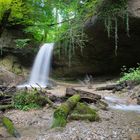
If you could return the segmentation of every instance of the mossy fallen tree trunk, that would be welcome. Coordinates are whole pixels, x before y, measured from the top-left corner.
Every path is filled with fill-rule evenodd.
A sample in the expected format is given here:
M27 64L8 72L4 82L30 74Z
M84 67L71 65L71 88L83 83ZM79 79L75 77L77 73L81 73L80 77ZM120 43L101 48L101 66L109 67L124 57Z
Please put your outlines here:
M13 136L17 138L21 137L20 136L19 132L16 130L13 123L9 118L2 115L0 116L0 120L5 128L6 128L8 133Z
M95 121L99 120L99 115L97 114L97 110L91 108L87 105L83 103L78 102L76 106L72 112L69 117L69 119L76 120L84 120Z
M79 103L80 99L80 95L73 95L73 96L68 99L68 100L55 110L54 114L53 115L53 122L51 128L58 127L64 127L66 124L68 115L70 112L70 110L71 112L76 105L78 101Z

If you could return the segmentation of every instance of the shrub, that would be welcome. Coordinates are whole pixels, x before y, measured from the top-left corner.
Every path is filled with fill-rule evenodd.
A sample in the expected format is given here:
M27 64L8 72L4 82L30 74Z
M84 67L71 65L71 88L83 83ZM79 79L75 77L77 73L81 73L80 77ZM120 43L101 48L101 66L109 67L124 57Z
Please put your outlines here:
M36 90L30 91L22 90L24 91L19 91L13 98L13 103L15 107L16 108L22 110L37 109L38 109L46 104L46 100L45 97L44 97L37 91Z
M126 72L126 67L123 67L122 76L119 81L121 83L125 81L134 81L140 83L140 66L136 67L138 68L131 68L127 71Z

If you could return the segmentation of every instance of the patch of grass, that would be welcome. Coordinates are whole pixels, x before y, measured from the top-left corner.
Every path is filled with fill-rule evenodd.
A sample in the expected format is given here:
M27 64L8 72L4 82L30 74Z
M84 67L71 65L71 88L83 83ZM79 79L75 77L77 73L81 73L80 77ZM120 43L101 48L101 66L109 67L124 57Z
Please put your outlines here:
M19 91L13 98L13 103L15 108L26 111L32 109L38 109L45 105L46 104L46 100L45 97L41 96L39 92L38 94L38 91L34 90L33 91L29 91L23 90L24 91Z
M31 109L40 109L42 107L40 106L35 103L30 103L32 104L23 105L15 104L15 108L25 111L27 111Z
M127 81L134 81L140 83L140 65L136 68L131 68L127 71L126 67L124 66L123 65L122 72L122 76L118 82L121 83Z

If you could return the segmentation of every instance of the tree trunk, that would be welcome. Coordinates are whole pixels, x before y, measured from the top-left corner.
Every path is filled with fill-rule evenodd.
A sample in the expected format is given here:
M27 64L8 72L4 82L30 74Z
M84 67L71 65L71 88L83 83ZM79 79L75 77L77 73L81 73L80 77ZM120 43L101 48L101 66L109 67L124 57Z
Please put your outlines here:
M8 105L0 105L0 110L2 111L8 109L14 108L15 107L11 104L6 104Z
M80 95L74 95L68 99L65 103L61 104L61 106L56 109L53 116L53 122L51 127L53 128L56 127L63 127L65 126L67 121L67 117L71 110L76 106L77 102L79 102L80 98Z
M8 19L11 13L11 9L7 10L6 10L3 15L0 25L0 38L1 36L3 31L6 26L6 25L8 21Z

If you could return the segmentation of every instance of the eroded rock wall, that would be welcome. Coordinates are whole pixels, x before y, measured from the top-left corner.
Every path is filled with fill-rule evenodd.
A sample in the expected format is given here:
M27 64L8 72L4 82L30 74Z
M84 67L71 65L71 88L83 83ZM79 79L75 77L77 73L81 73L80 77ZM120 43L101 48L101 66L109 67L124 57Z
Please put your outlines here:
M129 15L130 37L127 36L126 29L126 23L123 19L119 18L118 33L118 44L117 55L115 55L115 46L114 37L108 38L107 33L107 32L104 25L104 21L95 16L88 20L85 24L85 31L88 36L89 42L83 50L83 54L80 53L80 50L76 50L76 54L72 59L71 67L69 69L68 64L68 60L66 56L64 54L59 58L56 57L56 61L54 60L57 68L55 70L54 68L54 73L59 76L74 76L90 74L96 75L107 74L119 73L122 66L124 65L128 67L133 67L137 65L140 61L140 7L140 1L138 0L129 0L128 3Z
M29 47L21 48L17 48L16 45L15 40L18 39L22 39L27 38L29 37L25 34L23 32L21 27L9 27L11 28L6 28L2 33L1 37L0 38L0 72L1 70L0 77L0 85L3 84L12 84L12 83L16 84L24 79L26 80L28 76L33 63L34 58L37 52L36 50L36 52L33 50L34 44L30 44L33 46Z

